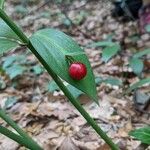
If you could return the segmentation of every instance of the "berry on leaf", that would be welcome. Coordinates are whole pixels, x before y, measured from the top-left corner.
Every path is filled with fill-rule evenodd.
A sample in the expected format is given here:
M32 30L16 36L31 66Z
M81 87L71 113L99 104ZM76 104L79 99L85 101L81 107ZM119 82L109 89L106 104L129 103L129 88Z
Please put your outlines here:
M69 74L71 78L75 80L79 80L83 79L86 75L87 74L87 70L85 64L78 62L74 62L70 65L69 70Z

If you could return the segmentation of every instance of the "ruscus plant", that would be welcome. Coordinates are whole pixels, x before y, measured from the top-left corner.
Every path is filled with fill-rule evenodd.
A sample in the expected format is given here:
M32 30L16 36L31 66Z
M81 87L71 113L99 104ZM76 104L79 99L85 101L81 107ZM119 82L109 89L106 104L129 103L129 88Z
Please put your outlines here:
M68 99L81 114L85 118L88 123L100 136L111 148L113 150L119 150L119 148L106 134L99 126L90 116L82 106L79 101L76 100L67 87L63 84L62 80L64 80L73 86L85 93L98 104L95 81L94 77L89 61L87 57L81 48L68 36L62 32L54 29L43 29L36 32L30 37L28 38L24 33L12 20L5 12L3 9L4 4L4 0L0 0L0 19L1 17L0 24L1 27L0 32L0 55L7 51L22 45L26 46L38 59L53 79L59 87L64 93ZM0 111L0 117L9 124L12 128L16 130L17 134L0 125L0 133L10 138L29 149L34 150L42 150L42 147L40 146L29 136L5 113L1 108ZM81 69L81 72L77 70L77 72L72 72L70 68L70 76L68 70L69 68L68 63L66 60L66 56L71 56L75 61L81 63L76 63L74 67ZM72 73L75 75L72 79ZM81 74L76 75L80 72Z

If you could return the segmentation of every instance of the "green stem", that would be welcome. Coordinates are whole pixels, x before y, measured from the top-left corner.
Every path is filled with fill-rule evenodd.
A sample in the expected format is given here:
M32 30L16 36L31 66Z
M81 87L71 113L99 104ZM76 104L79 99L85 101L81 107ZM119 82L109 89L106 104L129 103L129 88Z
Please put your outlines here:
M6 136L20 144L26 147L27 148L35 150L34 149L36 148L34 146L30 144L26 141L22 138L24 137L20 137L22 136L16 134L4 127L0 125L0 133L1 133Z
M36 150L34 149L38 150L42 150L42 148L34 141L33 140L33 139L26 134L12 119L1 109L0 110L0 117L5 121L13 128L19 133L22 138L24 138L24 141L26 141L30 147L32 144L33 149L32 147L32 150Z
M94 119L90 117L90 116L85 110L79 102L80 101L76 100L63 83L60 79L53 71L48 65L43 58L39 55L35 49L29 41L29 40L26 36L7 15L1 9L0 12L0 16L9 26L19 37L24 43L27 43L27 46L39 60L51 76L60 88L64 93L66 96L75 107L81 114L86 120L90 126L92 126L95 131L100 135L111 148L113 150L119 150L118 146L115 144L113 142L106 134L97 124L94 120Z

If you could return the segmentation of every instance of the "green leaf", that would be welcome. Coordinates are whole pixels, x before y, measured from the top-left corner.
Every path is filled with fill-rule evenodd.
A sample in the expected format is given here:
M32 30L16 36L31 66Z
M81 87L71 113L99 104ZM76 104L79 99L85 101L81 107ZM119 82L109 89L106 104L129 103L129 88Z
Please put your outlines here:
M0 35L0 55L7 51L17 47L18 45L18 41L20 40L18 36L11 30L5 22L0 19L0 28L1 26Z
M1 19L0 20L0 28L1 26L0 34L0 38L2 38L3 36L3 38L16 40L21 42L20 38L16 35L12 29Z
M130 88L127 89L126 93L129 93L133 90L138 88L139 87L143 86L145 84L150 84L150 78L146 78L141 80L140 81L135 83L136 84L131 85Z
M140 75L144 67L143 61L139 59L135 58L132 58L130 61L130 65L132 69L135 74Z
M43 73L44 69L39 65L35 65L32 69L33 69L33 72L37 75L39 75Z
M110 77L111 78L108 78L102 81L105 83L113 85L120 86L122 85L122 81L118 79Z
M67 86L68 89L72 94L75 98L77 98L84 93L73 86L69 84ZM47 89L49 92L53 92L57 90L61 90L60 89L56 83L54 82L56 81L52 81L48 84Z
M148 126L143 128L137 129L135 130L130 132L129 135L134 137L139 140L143 143L148 144L150 144L150 126Z
M107 47L103 50L102 55L102 59L105 63L106 62L110 59L115 55L116 55L119 50L120 50L120 45L118 44L114 44L114 45Z
M101 42L97 42L89 44L88 47L92 47L96 48L97 47L101 47L112 46L116 43L109 41L99 41Z
M12 79L18 76L18 75L22 75L25 70L25 67L23 67L19 65L14 64L16 65L11 66L6 69L6 73L9 75L10 79Z
M81 91L69 84L70 85L67 85L68 90L70 91L75 98L77 98L84 93Z
M54 82L56 81L52 81L48 83L50 84L47 85L47 91L49 92L53 92L57 90L61 90L60 89L56 83Z
M13 63L16 59L16 56L8 56L4 59L3 68L4 69L5 69L13 64Z
M89 62L87 56L83 53L84 54L74 55L74 54L82 52L84 52L78 45L78 44L65 34L64 33L54 29L44 29L37 32L31 36L30 40L32 44L35 48L37 52L41 57L42 61L48 65L58 76L67 82L85 93L97 102L97 95L95 82L93 73ZM66 55L72 56L73 57L75 61L80 62L85 64L87 68L87 74L85 78L79 81L74 80L69 76L68 71L68 67L69 69L68 63L66 60Z
M8 39L1 39L0 37L0 54L4 54L3 53L13 49L17 47L18 45L18 43L10 40Z
M24 15L28 13L28 10L24 7L21 5L17 5L15 8L15 12L20 14Z
M150 49L147 49L143 50L133 55L133 58L139 58L143 56L143 55L147 55L150 54Z

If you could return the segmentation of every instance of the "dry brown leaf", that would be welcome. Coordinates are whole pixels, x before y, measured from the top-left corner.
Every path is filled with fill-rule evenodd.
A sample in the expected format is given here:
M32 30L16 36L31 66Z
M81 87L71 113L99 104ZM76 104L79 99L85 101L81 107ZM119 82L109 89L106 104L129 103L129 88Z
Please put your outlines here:
M128 133L133 129L131 122L132 121L128 121L126 125L125 123L125 126L119 129L118 133L119 137L128 137Z
M111 148L106 144L103 145L96 149L97 150L111 150Z
M67 136L69 137L66 137L58 149L59 150L80 150L74 143L71 138L72 137Z

